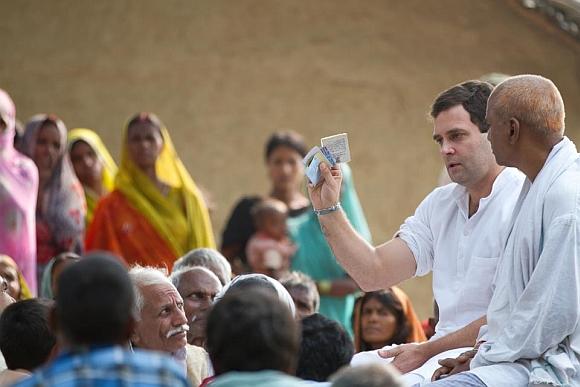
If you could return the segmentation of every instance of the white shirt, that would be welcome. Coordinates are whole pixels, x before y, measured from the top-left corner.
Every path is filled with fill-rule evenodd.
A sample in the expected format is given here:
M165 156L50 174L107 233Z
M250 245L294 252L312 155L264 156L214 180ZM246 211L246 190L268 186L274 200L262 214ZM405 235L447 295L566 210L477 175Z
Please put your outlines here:
M492 283L500 253L504 245L515 205L525 177L521 172L512 168L505 168L494 181L490 195L480 200L479 207L476 213L470 217L468 216L469 195L466 188L454 183L436 189L427 196L416 210L414 215L406 219L397 234L408 246L414 255L417 265L416 276L422 276L433 271L433 292L439 308L439 322L432 340L458 330L475 320L485 315L492 293Z

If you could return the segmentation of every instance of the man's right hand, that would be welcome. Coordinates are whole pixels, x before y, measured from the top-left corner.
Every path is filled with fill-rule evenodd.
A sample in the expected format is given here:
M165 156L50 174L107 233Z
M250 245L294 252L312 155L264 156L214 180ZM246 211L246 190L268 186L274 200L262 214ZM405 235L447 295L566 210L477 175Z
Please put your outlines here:
M431 381L435 381L451 375L457 374L461 372L468 371L470 368L470 363L477 353L477 349L472 349L474 350L467 351L463 353L454 359L450 358L439 360L439 364L443 367L438 368L434 373L432 377Z
M424 350L424 344L410 343L399 345L391 349L380 349L378 352L379 356L386 358L393 358L392 365L396 367L403 374L411 371L421 366L429 359L429 355Z
M321 163L319 167L320 168L321 176L320 182L315 187L311 184L308 185L309 196L314 209L320 209L332 207L338 203L340 199L340 192L342 177L341 171L339 167L335 166L331 168L325 163Z

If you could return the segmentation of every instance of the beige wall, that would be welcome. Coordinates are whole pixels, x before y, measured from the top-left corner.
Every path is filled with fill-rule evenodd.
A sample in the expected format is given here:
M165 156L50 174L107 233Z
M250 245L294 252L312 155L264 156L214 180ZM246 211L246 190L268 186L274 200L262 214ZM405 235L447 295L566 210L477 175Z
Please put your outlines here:
M514 4L501 0L473 1L457 0L353 1L339 0L226 0L197 1L175 0L107 0L1 1L0 48L0 86L13 94L21 120L37 112L54 112L62 117L70 128L78 126L96 128L115 155L119 154L119 131L127 116L142 109L157 112L168 126L182 158L197 182L209 190L218 206L214 220L215 231L220 232L233 203L244 193L264 193L269 185L262 164L262 146L268 134L277 129L294 129L302 132L313 145L322 136L344 131L349 132L357 187L376 241L387 240L435 184L441 166L436 147L431 139L431 126L426 117L430 102L439 91L455 83L493 71L512 73L539 73L553 79L560 88L568 106L568 127L571 138L578 139L580 123L580 49L556 31L543 31L537 24L522 17ZM429 313L431 298L428 278L405 284L423 317Z

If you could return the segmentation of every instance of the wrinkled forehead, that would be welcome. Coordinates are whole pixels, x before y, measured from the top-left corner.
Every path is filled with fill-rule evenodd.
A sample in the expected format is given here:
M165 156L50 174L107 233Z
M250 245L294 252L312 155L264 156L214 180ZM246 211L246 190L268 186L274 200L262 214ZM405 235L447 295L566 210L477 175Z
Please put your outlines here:
M295 286L288 289L288 291L294 300L295 299L296 299L308 304L313 303L314 303L314 296L313 292L308 289L307 287L301 286Z
M142 295L144 299L145 306L153 307L157 307L171 303L182 302L182 299L176 288L170 283L162 283L149 285L144 286L141 290Z
M183 274L180 281L180 289L188 289L191 291L200 291L210 293L216 293L220 291L222 287L217 276L211 274L201 270L191 270L184 273Z

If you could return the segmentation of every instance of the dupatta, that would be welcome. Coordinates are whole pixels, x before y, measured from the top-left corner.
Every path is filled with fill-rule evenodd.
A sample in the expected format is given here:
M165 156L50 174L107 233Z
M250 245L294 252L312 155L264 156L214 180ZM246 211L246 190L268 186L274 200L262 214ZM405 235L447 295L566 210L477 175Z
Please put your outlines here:
M46 249L56 254L65 251L72 251L81 254L83 250L84 226L85 222L86 206L82 187L75 174L66 151L67 130L62 120L50 115L39 114L32 117L26 126L22 144L22 148L26 155L32 158L36 145L36 139L38 132L47 121L55 125L60 135L60 147L57 161L52 173L45 186L43 196L37 199L43 203L42 210L37 210L37 231L39 220L47 224L50 235L51 249ZM53 254L45 255L38 251L37 263L45 264L49 261Z
M163 141L163 148L156 162L156 170L158 178L178 193L186 213L181 206L163 195L155 185L135 164L130 157L127 145L128 139L128 122L123 129L121 163L115 181L115 189L119 190L136 210L147 219L150 224L168 244L178 257L195 248L204 247L216 248L208 211L201 193L182 163L175 150L167 129L162 124L160 130Z
M68 152L79 141L83 141L91 147L102 164L103 168L102 173L102 184L107 192L111 192L114 187L114 181L117 170L117 165L101 139L97 133L90 129L82 128L74 128L68 134ZM85 196L87 207L87 224L91 223L99 197L96 193L92 192L89 187L83 186L85 192Z

